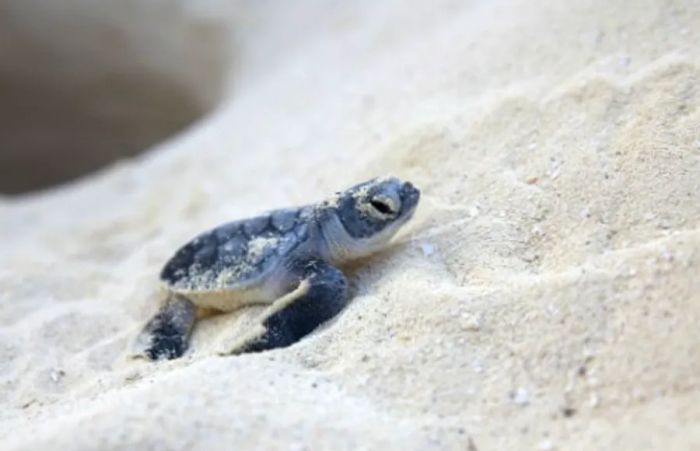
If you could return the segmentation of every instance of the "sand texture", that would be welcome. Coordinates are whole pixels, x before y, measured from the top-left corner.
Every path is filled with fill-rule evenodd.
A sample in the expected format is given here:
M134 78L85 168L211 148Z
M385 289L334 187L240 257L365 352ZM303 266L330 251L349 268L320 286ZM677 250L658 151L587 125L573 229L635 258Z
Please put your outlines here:
M700 2L591 0L575 2L490 1L356 2L185 2L193 14L208 14L228 27L232 51L227 84L214 110L196 124L144 154L50 192L0 201L0 444L3 450L237 449L284 450L603 450L700 449ZM313 202L368 177L392 173L415 183L424 193L415 217L389 249L349 269L353 301L338 318L290 349L223 358L214 351L233 332L244 333L256 309L201 321L184 359L156 364L125 359L129 345L159 301L158 270L178 245L207 227L274 208Z

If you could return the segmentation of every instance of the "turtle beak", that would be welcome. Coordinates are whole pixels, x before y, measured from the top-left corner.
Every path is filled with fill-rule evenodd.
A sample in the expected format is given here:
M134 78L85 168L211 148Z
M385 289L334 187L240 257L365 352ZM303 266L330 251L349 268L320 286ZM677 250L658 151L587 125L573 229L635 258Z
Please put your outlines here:
M416 207L420 198L420 191L413 185L409 182L405 182L401 188L401 197L404 211L410 214Z

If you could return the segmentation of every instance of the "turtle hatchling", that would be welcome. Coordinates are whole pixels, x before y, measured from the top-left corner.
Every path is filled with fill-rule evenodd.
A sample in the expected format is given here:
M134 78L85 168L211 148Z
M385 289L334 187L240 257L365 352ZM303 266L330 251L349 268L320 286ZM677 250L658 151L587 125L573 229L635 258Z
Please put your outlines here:
M137 338L135 353L154 360L179 358L187 349L190 335L199 309L227 312L252 304L267 304L255 326L225 351L231 354L262 351L291 345L340 312L347 303L347 280L339 267L351 260L368 255L382 248L412 216L418 204L420 193L412 184L393 177L384 177L358 184L319 203L296 208L275 210L253 218L227 223L199 235L179 249L163 267L160 276L167 292L164 302L153 318L149 320Z

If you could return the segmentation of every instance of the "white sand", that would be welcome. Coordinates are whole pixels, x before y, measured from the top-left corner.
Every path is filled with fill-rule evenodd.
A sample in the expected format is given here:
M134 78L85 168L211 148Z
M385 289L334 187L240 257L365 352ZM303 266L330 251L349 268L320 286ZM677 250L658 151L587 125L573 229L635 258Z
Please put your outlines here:
M215 2L201 2L234 28L230 91L210 117L141 158L48 194L0 203L0 438L4 450L63 449L401 449L562 449L698 449L700 445L700 66L700 2L603 0L546 2L513 0L492 2L307 2L293 6L275 2L237 4L230 13ZM425 193L415 219L394 247L351 271L354 301L334 322L291 348L255 355L220 357L213 351L227 328L242 327L254 312L216 318L199 324L185 359L159 364L126 361L127 345L157 304L157 271L176 246L204 228L265 209L313 201L372 175L389 173L410 179Z

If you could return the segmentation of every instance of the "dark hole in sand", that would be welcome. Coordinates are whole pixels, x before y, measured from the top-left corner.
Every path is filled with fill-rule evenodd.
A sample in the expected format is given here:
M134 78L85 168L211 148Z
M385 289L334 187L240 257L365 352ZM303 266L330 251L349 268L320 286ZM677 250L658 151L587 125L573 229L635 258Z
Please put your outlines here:
M55 3L36 0L0 0L0 194L16 194L46 188L94 171L120 159L133 156L186 128L209 110L215 102L223 72L223 31L220 25L200 21L195 23L177 10L162 8L161 2L143 3L143 7L134 2L116 3L64 0Z

